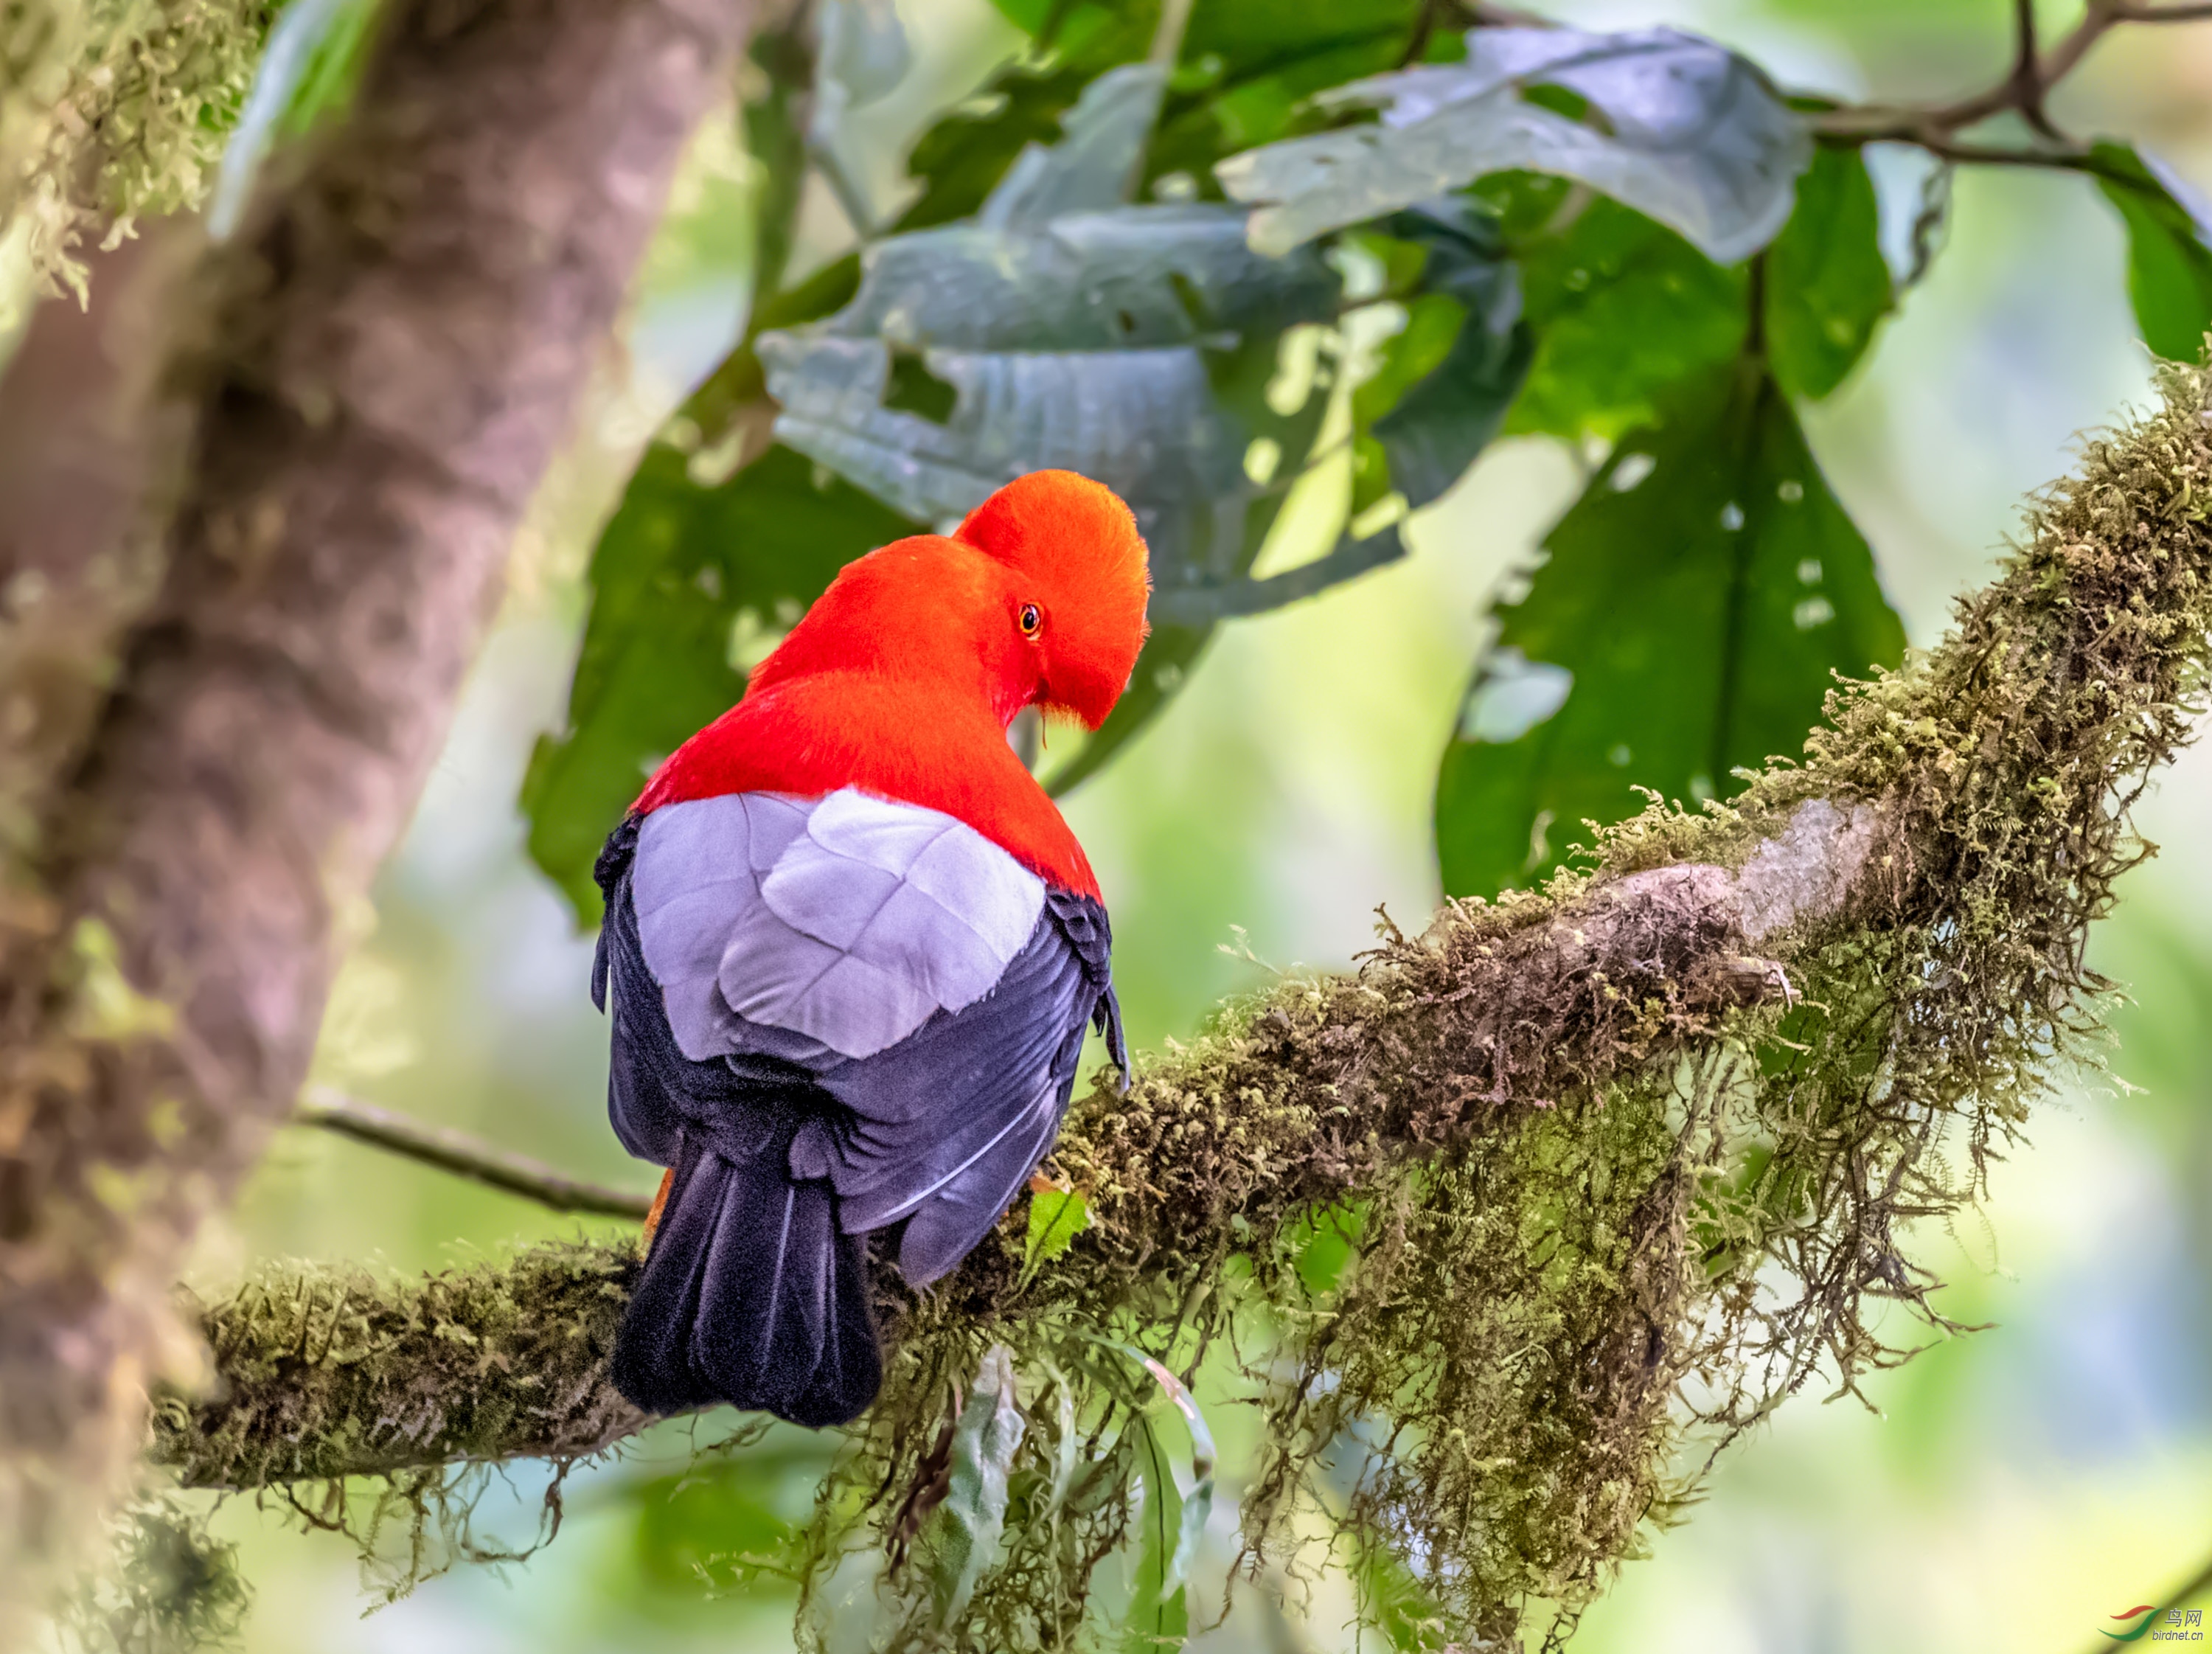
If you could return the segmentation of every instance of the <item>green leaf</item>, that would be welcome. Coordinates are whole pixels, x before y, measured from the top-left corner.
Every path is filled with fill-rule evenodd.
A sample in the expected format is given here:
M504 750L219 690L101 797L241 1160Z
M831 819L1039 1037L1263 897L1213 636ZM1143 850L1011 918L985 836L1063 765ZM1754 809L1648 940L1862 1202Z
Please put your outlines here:
M1437 842L1446 890L1461 897L1531 884L1558 866L1584 820L1615 821L1642 807L1636 785L1691 800L1735 791L1731 769L1800 751L1836 672L1856 677L1902 658L1903 629L1881 593L1869 547L1835 499L1807 448L1787 398L1765 374L1744 370L1718 375L1663 426L1627 437L1545 543L1549 554L1522 600L1504 611L1496 648L1476 676L1442 767L1437 804Z
M1017 1400L1012 1355L1005 1345L994 1345L986 1350L954 1433L947 1493L931 1518L930 1579L937 1627L948 1627L960 1620L984 1572L995 1561L1000 1548L1008 1502L1007 1475L1026 1430Z
M913 531L914 525L781 447L717 485L695 480L687 457L665 443L650 447L595 550L588 572L592 600L562 735L540 737L521 788L532 857L568 896L583 925L596 923L600 901L591 874L599 848L663 757L741 698L744 663L732 659L750 635L756 656L816 598L846 561Z
M1526 315L1538 341L1526 384L1505 421L1508 432L1612 440L1656 420L1668 389L1719 369L1741 355L1747 330L1744 275L1713 264L1672 231L1602 198L1575 214L1571 203L1554 210L1574 216L1563 228L1536 233L1518 245ZM1546 198L1560 203L1558 186L1536 191L1526 179L1506 180L1493 193L1511 233L1516 219L1534 216Z
M2212 234L2160 163L2124 143L2106 141L2094 145L2091 157L2100 190L2119 212L2129 236L2129 291L2142 336L2154 353L2166 359L2195 363L2203 353L2205 331L2212 326Z
M1072 1190L1047 1189L1032 1194L1022 1274L1025 1280L1046 1262L1065 1252L1077 1236L1091 1227L1091 1219L1089 1205L1081 1195Z
M1796 204L1790 219L1767 253L1765 273L1765 325L1769 358L1778 381L1792 395L1817 399L1833 392L1863 354L1881 319L1893 307L1893 280L1879 245L1878 200L1860 151L1823 148L1797 185Z
M763 334L757 347L782 410L776 435L920 522L958 517L1015 476L1047 466L1076 470L1109 484L1133 507L1152 554L1154 582L1163 587L1205 584L1234 572L1245 513L1245 435L1217 408L1200 344L1218 338L1274 337L1293 324L1328 315L1340 283L1317 256L1262 258L1246 246L1241 214L1206 204L1116 208L1158 105L1162 72L1142 64L1112 70L1085 89L1058 147L1024 150L971 222L896 236L875 246L853 303L805 331ZM928 375L953 388L952 407L939 419L890 404L896 356L918 350Z
M1150 1417L1139 1412L1132 1427L1138 1438L1137 1463L1143 1492L1138 1522L1139 1545L1130 1598L1124 1616L1123 1654L1159 1654L1181 1647L1189 1633L1185 1588L1172 1571L1182 1535L1184 1501L1176 1484L1168 1454Z
M1163 1576L1164 1588L1181 1590L1187 1584L1211 1513L1218 1452L1209 1426L1188 1388L1164 1363L1154 1358L1142 1355L1143 1365L1183 1420L1191 1441L1192 1490L1183 1499L1177 1521L1176 1542Z
M1330 107L1381 106L1382 121L1284 141L1231 158L1215 169L1231 198L1261 206L1250 226L1255 246L1280 252L1323 234L1456 190L1487 174L1526 168L1576 179L1675 228L1716 261L1732 264L1763 246L1780 230L1790 210L1792 182L1811 157L1808 130L1754 65L1702 39L1662 28L1600 35L1564 27L1492 27L1469 31L1462 64L1421 65L1344 86L1322 99ZM1560 112L1530 91L1561 88L1601 120Z
M1395 489L1414 508L1429 503L1450 488L1497 433L1523 382L1533 354L1533 337L1522 319L1520 286L1493 219L1477 204L1462 200L1394 215L1385 226L1394 237L1404 237L1425 254L1403 329L1385 344L1380 367L1352 396L1355 442L1352 510L1355 516Z

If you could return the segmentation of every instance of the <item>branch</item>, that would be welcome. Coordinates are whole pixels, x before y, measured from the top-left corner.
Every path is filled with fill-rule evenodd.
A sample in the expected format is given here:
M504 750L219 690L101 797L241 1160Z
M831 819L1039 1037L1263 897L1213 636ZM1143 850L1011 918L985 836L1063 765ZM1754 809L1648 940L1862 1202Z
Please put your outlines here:
M1710 1037L1729 1010L1785 997L1782 968L1742 950L1841 897L1872 840L1875 815L1815 805L1773 850L1733 875L1714 867L1666 867L1628 876L1553 914L1536 901L1508 935L1483 942L1484 924L1449 911L1430 938L1388 948L1388 963L1332 985L1318 1052L1273 1037L1212 1043L1145 1063L1119 1116L1134 1120L1196 1083L1235 1098L1352 1085L1398 1042L1468 1042L1472 1072L1411 1087L1373 1119L1311 1132L1311 1122L1283 1122L1175 1159L1072 1127L1057 1155L1091 1194L1095 1219L1139 1265L1146 1252L1214 1249L1224 1223L1330 1200L1357 1183L1372 1155L1441 1144L1518 1099L1600 1080L1620 1063ZM631 1244L540 1246L492 1268L450 1270L395 1288L356 1270L277 1272L198 1313L222 1376L222 1400L191 1407L173 1398L157 1411L155 1456L189 1485L235 1488L491 1458L574 1456L597 1450L645 1421L605 1387L601 1371L636 1254ZM1229 1204L1187 1198L1201 1175L1239 1191ZM307 1354L348 1321L335 1356ZM557 1406L514 1406L523 1390L560 1397ZM986 1250L968 1277L1004 1263Z
M1376 1420L1399 1427L1339 1508L1364 1536L1417 1560L1455 1624L1503 1635L1527 1596L1583 1602L1632 1545L1643 1516L1694 1494L1675 1475L1690 1423L1724 1443L1824 1369L1844 1388L1903 1355L1880 1342L1874 1310L1897 1298L1941 1323L1904 1237L1972 1198L1989 1146L2018 1131L2051 1065L2094 1037L2097 981L2081 965L2087 930L2136 858L2126 811L2202 710L2212 614L2212 531L2191 506L2212 488L2212 384L2172 369L2163 410L2086 451L2080 475L2039 496L2026 544L1999 582L1964 603L1945 643L1893 676L1838 691L1801 766L1770 769L1730 806L1651 812L1601 835L1591 871L1493 904L1450 903L1419 938L1391 933L1353 974L1283 982L1194 1043L1142 1061L1126 1098L1102 1083L1071 1112L1052 1170L1086 1198L1094 1225L1046 1267L1024 1268L1018 1209L928 1298L879 1283L893 1351L882 1400L855 1431L819 1514L813 1557L848 1555L848 1525L883 1517L927 1471L948 1386L992 1341L1073 1374L1101 1328L1189 1372L1212 1350L1246 1375L1263 1411L1261 1468L1241 1506L1249 1545L1279 1544L1320 1456ZM228 1487L599 1450L635 1425L601 1376L632 1254L612 1246L545 1249L404 1285L288 1269L199 1312L219 1359L220 1391L161 1405L154 1452L191 1485ZM1072 1590L1052 1552L1025 1550L978 1590L975 1624L994 1636L1046 1591ZM1317 1210L1360 1235L1356 1265L1316 1298L1297 1268ZM1102 1493L1072 1555L1103 1555L1128 1501ZM1256 1304L1280 1331L1256 1354L1237 1341ZM348 1328L341 1355L322 1353L334 1317Z
M136 1389L181 1354L166 1284L204 1213L227 1198L297 1095L327 990L334 915L356 902L409 813L499 587L509 543L609 336L689 132L721 93L747 11L741 0L402 0L384 8L355 118L249 225L212 337L179 368L198 406L195 461L159 566L161 584L42 835L38 890L10 889L0 928L0 1639L8 1647L131 1461L143 1421Z
M1877 141L1917 144L1947 160L2081 169L2087 152L2069 140L2045 112L2048 94L2112 27L2124 23L2179 23L2212 19L2212 3L2135 3L2133 0L2091 0L2081 23L2046 53L2039 52L2033 0L2014 0L2016 52L2007 76L1984 92L1950 102L1923 106L1871 105L1841 107L1826 112L1816 122L1816 131L1824 142L1856 145ZM2017 112L2051 148L2011 149L1956 143L1955 134L2007 111Z
M321 1086L310 1087L291 1117L295 1122L317 1127L531 1201L558 1212L623 1217L642 1221L652 1209L652 1197L570 1177L534 1158L506 1151L460 1132L431 1126Z

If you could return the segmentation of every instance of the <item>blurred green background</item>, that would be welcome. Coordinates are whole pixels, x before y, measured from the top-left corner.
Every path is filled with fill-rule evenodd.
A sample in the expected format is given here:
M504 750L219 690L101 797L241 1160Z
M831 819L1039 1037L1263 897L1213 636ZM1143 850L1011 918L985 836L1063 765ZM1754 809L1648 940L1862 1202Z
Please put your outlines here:
M1727 1459L1687 1524L1662 1535L1587 1619L1578 1649L1829 1654L1854 1651L2088 1649L2115 1612L2166 1596L2212 1555L2212 754L2197 751L2163 778L2139 818L2165 854L2130 876L2094 955L2133 996L2116 1019L2115 1081L2066 1083L1978 1215L1918 1242L1948 1279L1948 1313L1990 1326L1868 1383L1881 1414L1807 1394ZM1315 602L1227 628L1170 711L1066 805L1108 891L1133 1043L1182 1036L1268 965L1346 966L1370 936L1377 903L1410 927L1437 902L1430 792L1479 638L1478 609L1581 487L1579 459L1547 441L1498 443L1454 493L1411 520L1412 557ZM404 846L386 873L328 1016L316 1077L375 1102L477 1133L577 1171L649 1190L652 1170L627 1161L604 1122L605 1031L585 992L592 946L526 857L514 798L532 739L559 722L582 612L582 559L639 446L733 337L745 304L747 162L723 122L698 143L632 318L625 360L606 363L588 418L519 546L513 591ZM1939 635L1951 596L1983 579L2031 489L2066 468L2077 437L2145 398L2150 370L2127 313L2119 223L2086 181L2054 173L1963 171L1947 248L1843 392L1804 412L1814 451L1869 538L1915 643ZM694 1426L665 1426L619 1462L573 1475L562 1533L531 1562L462 1567L367 1618L352 1546L240 1499L218 1515L258 1590L250 1651L765 1650L789 1645L789 1597L695 1563L761 1545L763 1523L801 1512L823 1450L795 1431L738 1460L693 1465ZM281 1137L228 1226L207 1237L187 1273L211 1288L265 1255L362 1259L410 1271L575 1225L330 1136L296 1129ZM2010 0L1628 0L1541 8L1587 27L1686 25L1748 52L1792 88L1849 97L1942 95L1993 80L2008 55ZM2212 25L2117 35L2062 89L2056 107L2078 130L2127 134L2212 189ZM879 203L896 199L903 141L1019 44L985 0L899 0L918 60L894 95L852 116L846 143ZM1196 1647L1220 1650L1354 1649L1349 1591L1325 1577L1276 1617L1254 1599ZM1316 547L1348 475L1323 473L1267 556L1285 565ZM485 1498L488 1529L527 1535L543 1482L525 1465ZM842 221L827 199L808 201L796 268L843 249ZM1918 179L1907 158L1877 153L1876 163L1901 243ZM1229 1550L1217 1517L1215 1578Z

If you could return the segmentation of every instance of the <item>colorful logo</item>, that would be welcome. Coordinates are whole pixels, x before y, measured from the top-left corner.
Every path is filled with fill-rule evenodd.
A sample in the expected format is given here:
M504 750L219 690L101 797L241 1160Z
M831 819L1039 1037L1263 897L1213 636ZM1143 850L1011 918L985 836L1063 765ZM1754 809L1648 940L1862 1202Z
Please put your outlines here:
M2202 1626L2203 1611L2200 1608L2173 1608L2164 1611L2147 1603L2110 1616L2115 1623L2130 1624L2130 1628L2119 1631L2100 1629L2100 1633L2116 1642L2131 1643L2149 1636L2153 1641L2203 1641ZM2154 1625L2162 1624L2179 1628L2153 1633Z
M2113 1640L2122 1642L2132 1642L2143 1639L2155 1621L2158 1610L2154 1605L2144 1604L2111 1616L2113 1621L2122 1622L2140 1620L2132 1628L2119 1632L2100 1629L2102 1634Z

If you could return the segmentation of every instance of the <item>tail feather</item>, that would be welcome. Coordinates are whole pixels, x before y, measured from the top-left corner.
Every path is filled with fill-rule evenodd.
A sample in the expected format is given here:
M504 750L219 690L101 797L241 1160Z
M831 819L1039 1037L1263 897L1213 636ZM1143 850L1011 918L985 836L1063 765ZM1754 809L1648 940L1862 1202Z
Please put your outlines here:
M846 1422L865 1410L880 1386L880 1362L861 1239L838 1231L832 1188L826 1181L791 1177L787 1155L771 1151L732 1162L708 1148L687 1146L676 1170L665 1214L618 1336L611 1376L623 1394L646 1412L674 1413L721 1402L813 1426Z

